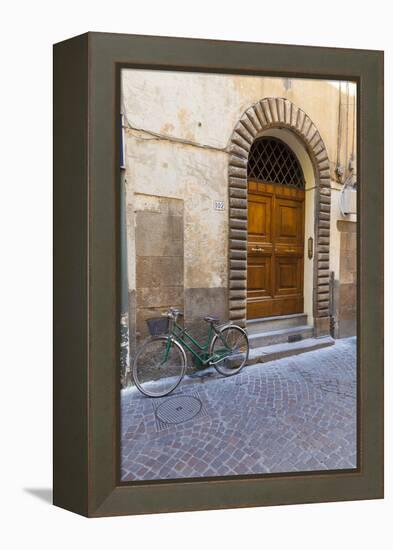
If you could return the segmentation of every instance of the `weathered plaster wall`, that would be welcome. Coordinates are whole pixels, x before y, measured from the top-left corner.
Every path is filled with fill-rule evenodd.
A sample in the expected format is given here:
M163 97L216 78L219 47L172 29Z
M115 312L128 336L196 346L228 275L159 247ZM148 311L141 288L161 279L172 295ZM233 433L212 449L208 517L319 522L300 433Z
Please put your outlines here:
M213 211L213 200L225 199L227 191L226 173L227 169L226 153L206 150L188 145L157 140L153 138L146 139L135 136L133 132L126 131L127 145L127 198L129 206L134 209L134 194L143 194L158 197L165 197L183 200L185 225L184 238L185 272L185 286L190 287L213 287L226 286L227 272L222 260L226 257L227 237L226 212ZM131 242L135 227L135 222L129 224L129 236ZM129 277L130 288L136 283L132 271ZM133 250L128 250L131 258Z
M227 315L228 259L228 144L235 125L246 109L264 97L285 97L304 110L318 128L327 149L330 161L331 178L334 183L337 160L346 168L356 145L353 136L354 98L343 84L340 96L339 86L324 81L206 74L126 69L122 73L122 110L125 116L126 182L129 296L132 303L136 303L135 292L137 287L135 242L139 208L142 195L150 196L152 203L160 197L182 201L184 212L184 306L188 319L209 313L217 313L223 317ZM305 243L313 227L314 187L305 149L297 153L307 173L306 228ZM312 261L308 262L305 254L305 286L307 290L305 305L307 312L312 310ZM340 272L339 241L334 233L331 246L331 263L336 273ZM214 211L213 204L214 199L225 201L225 211ZM332 212L332 227L337 226L333 207ZM136 320L130 319L130 324L135 326Z
M343 166L347 166L352 147L356 150L353 129L355 96L353 94L353 84L349 85L348 97L345 83L341 87L341 99L342 111L339 117L339 107L340 91L338 86L322 80L273 78L237 75L215 75L210 74L126 69L122 73L122 81L123 109L129 125L142 130L155 133L167 138L185 140L208 147L225 149L234 127L245 110L257 101L265 97L284 97L303 109L314 122L322 136L334 171L338 155ZM341 145L339 156L337 149L337 144ZM338 139L338 127L342 138Z
M130 131L126 131L127 149L126 159L127 187L127 200L130 212L128 228L129 258L135 258L135 236L138 225L138 217L134 213L149 206L143 206L140 198L143 194L151 202L160 198L181 200L184 207L184 230L183 234L184 272L183 285L186 290L182 306L184 307L188 322L192 321L194 316L201 314L216 313L224 319L227 315L227 254L228 238L227 211L213 211L213 200L225 200L227 192L227 156L224 152L206 150L181 143L141 138ZM129 287L132 291L138 288L135 268L130 261L129 270ZM153 226L145 225L143 230L146 240L153 237ZM143 335L141 322L137 322L137 330ZM137 299L137 308L141 307Z

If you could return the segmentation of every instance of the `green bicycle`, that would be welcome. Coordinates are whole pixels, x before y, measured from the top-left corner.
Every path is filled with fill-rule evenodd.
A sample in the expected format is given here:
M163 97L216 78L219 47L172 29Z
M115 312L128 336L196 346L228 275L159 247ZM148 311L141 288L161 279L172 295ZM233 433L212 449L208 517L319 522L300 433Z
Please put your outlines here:
M205 368L213 365L219 373L225 376L231 376L238 373L246 364L249 354L249 343L247 334L244 329L236 325L228 323L218 326L219 319L211 316L203 318L210 325L206 341L202 344L195 339L186 328L178 324L177 319L184 314L177 309L171 307L168 312L162 316L166 319L151 319L147 321L152 336L146 340L136 354L133 365L133 376L135 384L142 393L149 397L163 397L175 390L185 375L187 364L186 349L191 353L194 363L199 368Z

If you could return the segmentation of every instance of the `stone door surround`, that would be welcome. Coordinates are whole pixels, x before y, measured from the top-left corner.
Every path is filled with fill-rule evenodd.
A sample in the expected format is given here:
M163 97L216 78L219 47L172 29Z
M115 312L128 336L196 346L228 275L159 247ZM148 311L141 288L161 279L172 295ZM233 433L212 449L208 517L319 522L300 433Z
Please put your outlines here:
M246 320L247 264L247 162L252 143L266 130L272 128L281 128L290 130L298 136L307 150L314 168L316 189L315 194L314 273L313 309L314 313L314 324L316 335L328 334L329 330L330 295L329 290L330 203L331 199L330 165L326 148L316 126L304 111L285 98L275 97L267 97L256 103L246 110L236 125L230 139L228 176L229 184L229 319L245 326Z

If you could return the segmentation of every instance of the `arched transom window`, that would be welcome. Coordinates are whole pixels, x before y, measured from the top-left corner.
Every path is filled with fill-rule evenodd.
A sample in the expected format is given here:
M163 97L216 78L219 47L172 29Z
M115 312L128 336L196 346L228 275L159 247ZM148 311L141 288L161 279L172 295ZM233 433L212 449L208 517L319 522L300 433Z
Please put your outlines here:
M305 184L303 171L297 158L291 149L282 141L276 138L270 137L263 137L255 140L251 147L248 159L247 173L248 179L252 179L258 181L268 183L274 183L291 186L304 190Z

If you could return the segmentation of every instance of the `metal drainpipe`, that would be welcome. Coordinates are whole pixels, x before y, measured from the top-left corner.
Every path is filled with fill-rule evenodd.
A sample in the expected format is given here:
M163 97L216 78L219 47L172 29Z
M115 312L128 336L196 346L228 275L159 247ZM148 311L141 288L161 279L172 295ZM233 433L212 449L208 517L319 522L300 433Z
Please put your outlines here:
M338 182L339 181L340 183L344 172L343 168L341 164L341 144L342 122L342 111L341 88L341 80L339 83L339 95L338 116L338 120L337 143L337 150L336 167L335 171Z
M130 335L129 312L128 287L127 251L126 213L125 182L124 171L121 169L120 182L120 209L120 226L120 316L119 323L121 323L121 347L126 353L121 362L122 376L122 385L125 386L130 375ZM126 328L122 322L122 319L127 313L127 323Z

